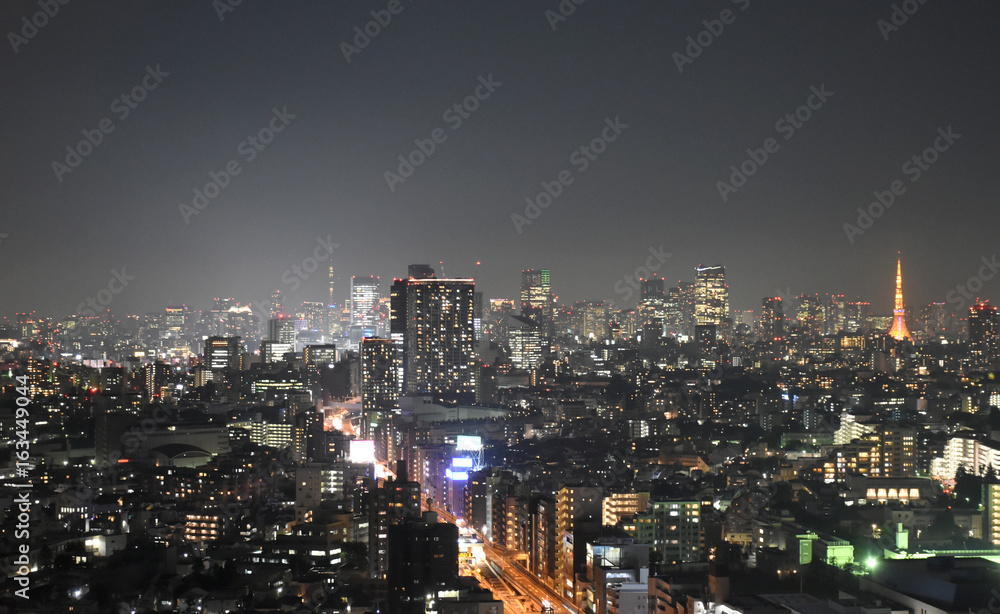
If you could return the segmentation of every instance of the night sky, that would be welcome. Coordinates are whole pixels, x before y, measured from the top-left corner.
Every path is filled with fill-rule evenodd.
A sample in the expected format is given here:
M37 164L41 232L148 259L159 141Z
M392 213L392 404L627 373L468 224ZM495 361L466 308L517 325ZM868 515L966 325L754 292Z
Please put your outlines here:
M199 1L118 2L70 1L29 38L19 39L24 21L40 11L37 1L10 0L0 7L4 33L2 120L1 314L32 309L62 317L109 284L114 269L134 277L110 304L114 313L161 311L169 303L207 309L215 295L260 302L278 287L294 302L327 298L327 264L337 270L336 300L346 299L351 275L381 275L384 289L412 263L429 263L448 276L474 276L487 297L516 297L522 268L549 268L560 302L599 298L634 305L620 290L654 250L672 254L656 270L670 281L693 280L697 264L725 264L734 308L759 308L763 295L834 292L867 298L880 313L891 311L896 252L901 251L907 302L912 306L942 300L1000 250L997 239L1000 124L998 2L896 2L898 27L892 25L893 1L584 2L558 22L558 1L400 2L390 22L358 52L343 49L391 2ZM844 226L897 179L905 190L868 229L849 238ZM181 207L232 161L240 173L186 223ZM512 217L562 173L572 181L519 232ZM722 198L717 184L772 138L767 160L735 191ZM329 260L292 291L290 271L320 249L317 239L336 242ZM69 171L52 167L107 118L112 129ZM410 176L389 186L385 172L399 172L400 160L436 134L440 141ZM777 122L809 101L813 89L829 92L797 127ZM910 160L936 142L944 148L918 177ZM1000 300L1000 274L986 269L981 296ZM603 135L614 136L592 160L575 151ZM245 141L270 125L283 128L261 149ZM130 108L120 98L135 88L144 99ZM444 113L469 97L475 111ZM959 138L938 139L950 127Z

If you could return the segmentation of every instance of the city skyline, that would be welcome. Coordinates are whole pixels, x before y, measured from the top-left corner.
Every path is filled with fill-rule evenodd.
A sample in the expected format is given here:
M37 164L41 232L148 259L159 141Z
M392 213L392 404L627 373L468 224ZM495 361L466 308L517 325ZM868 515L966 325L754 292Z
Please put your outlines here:
M286 314L291 314L311 304L321 304L350 310L351 325L363 329L353 320L358 316L353 305L357 296L351 285L358 279L373 280L372 287L376 289L367 299L368 309L375 305L371 300L388 301L393 277L388 275L386 283L381 281L381 275L349 276L346 292L337 291L339 280L330 288L328 275L321 275L327 285L325 289L317 289L315 294L331 296L341 301L335 303L317 302L312 294L296 293L281 295L280 300L272 291L267 298L254 298L245 293L223 298L215 296L205 301L171 301L144 311L128 311L115 307L121 303L114 292L104 290L105 301L99 294L78 304L76 309L64 314L48 313L36 308L3 315L8 319L16 313L34 313L39 317L62 319L75 316L90 316L108 313L118 316L160 314L165 309L180 307L207 313L220 301L233 301L242 308L249 308L259 317L267 320L269 311L274 309L277 299ZM617 288L628 290L611 297L589 297L571 301L560 300L558 285L550 286L554 303L569 306L579 302L606 301L611 311L638 308L642 301L643 281L661 281L665 290L676 289L676 284L695 286L699 271L722 267L726 294L730 294L729 278L725 278L725 264L703 266L699 264L690 278L671 282L654 272L649 277L627 276L617 282ZM881 295L875 296L854 295L844 291L801 290L787 286L763 293L755 304L728 306L728 313L749 312L760 314L760 301L775 297L791 302L803 296L838 296L850 301L859 301L870 304L873 315L891 315L900 306L898 286L902 281L897 273L893 278L898 290L891 300L885 301ZM944 296L926 303L903 302L912 309L934 304L944 304L954 315L965 316L970 305L991 302L981 293L973 291L964 283L960 288L953 288ZM509 296L484 295L487 300L512 300L517 305L524 291L518 291ZM122 278L122 270L112 270L112 280ZM989 270L989 262L984 259L979 270ZM878 304L887 302L890 306L886 309L879 309ZM374 336L374 329L368 325L368 336ZM902 257L897 254L897 265L901 266ZM550 275L550 270L545 268L545 273ZM484 292L478 285L477 292ZM455 278L475 279L459 276Z

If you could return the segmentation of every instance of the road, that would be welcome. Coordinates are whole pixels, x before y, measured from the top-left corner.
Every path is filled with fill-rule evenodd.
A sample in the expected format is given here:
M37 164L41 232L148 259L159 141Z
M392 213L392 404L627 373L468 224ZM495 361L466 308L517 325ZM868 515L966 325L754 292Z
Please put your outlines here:
M504 548L495 546L485 540L477 531L473 531L483 542L483 552L487 561L500 567L503 573L497 579L508 589L510 594L497 595L505 603L505 610L511 614L529 614L533 612L541 613L550 606L553 614L583 614L572 603L564 599L552 588L545 584L529 571ZM351 435L355 435L348 409L342 405L333 412L331 419L336 419L336 429ZM434 505L430 510L436 512L440 521L461 525L460 519L440 506ZM497 587L479 569L469 568L470 574L477 579L484 588L493 590ZM383 463L377 461L377 465L386 473L382 475L392 475L392 471Z
M506 549L493 545L483 538L483 551L487 561L499 565L503 572L504 580L522 594L530 597L534 612L541 612L546 604L553 605L554 614L563 613L568 614L581 614L580 610L575 607L572 603L564 599L552 588L548 586L530 572L510 553ZM441 521L458 524L456 517L446 510L437 506L433 506L432 510L436 512ZM477 531L477 536L482 537Z

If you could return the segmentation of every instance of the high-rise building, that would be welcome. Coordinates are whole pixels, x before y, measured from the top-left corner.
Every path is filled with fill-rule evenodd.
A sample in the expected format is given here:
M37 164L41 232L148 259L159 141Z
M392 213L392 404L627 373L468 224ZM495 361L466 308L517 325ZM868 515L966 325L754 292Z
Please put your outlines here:
M163 317L159 332L161 351L161 355L173 358L179 358L190 354L186 339L188 312L187 306L168 306Z
M762 304L760 328L760 336L762 340L771 343L784 339L784 321L783 302L781 297L768 297L763 299Z
M224 387L227 396L234 399L239 398L241 383L242 359L242 349L239 337L210 337L205 340L204 355L204 365L211 371L213 380L218 385Z
M221 372L229 369L238 370L242 368L242 355L239 337L210 337L205 340L204 364L214 371Z
M307 366L329 366L338 363L338 354L336 345L332 344L318 344L316 345L306 345L303 351L303 357L304 361Z
M641 296L640 301L643 302L650 300L660 299L661 300L665 298L665 282L664 278L654 274L648 279L642 279L640 283L641 285Z
M725 276L725 268L720 265L697 267L695 287L695 314L698 325L716 325L720 336L725 337L726 332L731 324L730 315L728 289Z
M280 289L276 289L272 294L270 298L270 310L269 319L277 319L284 316L284 300Z
M648 502L647 511L638 514L634 520L623 523L623 528L631 534L637 543L647 544L661 555L663 564L672 564L698 561L701 557L702 528L701 523L701 502L696 500L660 500Z
M672 331L673 327L668 321L668 298L665 292L664 279L655 275L648 279L640 279L641 295L637 311L640 318L640 326L652 322L661 326L661 334L677 334ZM677 313L675 301L671 301L670 311L673 316Z
M912 341L913 339L908 330L905 319L906 317L902 291L901 260L897 258L897 265L896 286L892 326L889 332L890 336L899 341L905 340Z
M231 334L229 318L232 309L238 305L234 298L214 298L213 306L209 314L209 329L212 335L221 336L226 336Z
M982 487L983 521L984 526L983 531L983 538L991 544L995 548L1000 546L1000 484L984 484Z
M407 519L419 518L421 508L421 488L418 482L408 480L404 462L399 462L395 479L388 479L369 494L369 556L370 572L373 578L384 578L389 566L389 527Z
M425 611L425 595L438 595L441 590L454 589L458 578L458 527L450 523L438 523L434 512L426 512L421 520L408 520L388 527L388 540L389 562L386 576L391 612Z
M514 300L502 299L490 299L488 303L488 310L486 315L485 332L488 337L489 341L506 348L508 344L508 338L507 317L513 314L514 310Z
M391 326L392 334L402 336L405 377L405 391L410 394L433 394L459 399L474 399L476 389L474 343L474 281L470 279L408 279L395 281L393 288Z
M383 332L380 328L382 323L379 309L380 303L380 279L375 276L352 276L350 313L351 314L350 335L352 345L359 343L362 338L368 336L376 336Z
M360 347L361 387L361 397L366 439L372 438L373 429L398 407L399 389L397 362L397 347L391 339L370 337L362 339Z
M295 320L282 316L280 317L271 319L268 323L268 340L284 344L289 344L294 346L297 336L297 332L295 326Z
M542 346L540 328L534 320L522 316L508 315L505 329L507 330L510 352L511 364L515 369L531 371L539 367L542 356Z
M692 282L685 282L679 281L676 287L679 307L681 312L682 320L682 330L681 334L689 338L694 336L694 328L697 322L696 311L696 285Z
M483 336L483 327L485 314L484 309L484 297L482 291L476 291L474 294L473 319L475 339L477 343Z
M583 516L592 516L600 520L602 512L603 489L599 487L580 486L566 485L557 492L555 505L556 525L556 536L571 536L577 524L577 520ZM556 583L560 590L561 594L566 594L567 588L575 585L573 542L572 538L567 542L565 537L562 537L563 543L562 551L557 557Z
M604 301L579 301L574 304L573 311L574 329L582 340L602 341L608 337L609 333L608 304Z
M825 329L825 314L818 295L814 294L802 294L797 297L798 305L796 311L796 317L800 331L805 335L816 336L822 335Z
M991 306L986 302L980 302L970 308L968 321L969 339L969 347L973 365L980 367L986 367L1000 356L1000 319L997 308Z
M527 269L522 271L520 294L520 309L523 316L529 317L536 321L541 328L543 337L551 337L553 330L553 314L554 300L551 287L550 274L549 269Z
M664 302L664 334L670 336L676 337L688 334L687 329L687 317L682 306L681 289L678 287L671 287L667 293Z

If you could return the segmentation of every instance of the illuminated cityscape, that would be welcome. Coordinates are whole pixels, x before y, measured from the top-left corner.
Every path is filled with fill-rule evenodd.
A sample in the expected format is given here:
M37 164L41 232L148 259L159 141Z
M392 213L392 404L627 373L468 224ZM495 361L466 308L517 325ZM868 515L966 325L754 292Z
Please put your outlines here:
M0 230L0 614L998 614L1000 575L1000 263L996 253L996 144L1000 138L999 5L893 0L860 3L666 2L283 2L117 3L23 0L0 6L7 33L3 202L9 207Z

